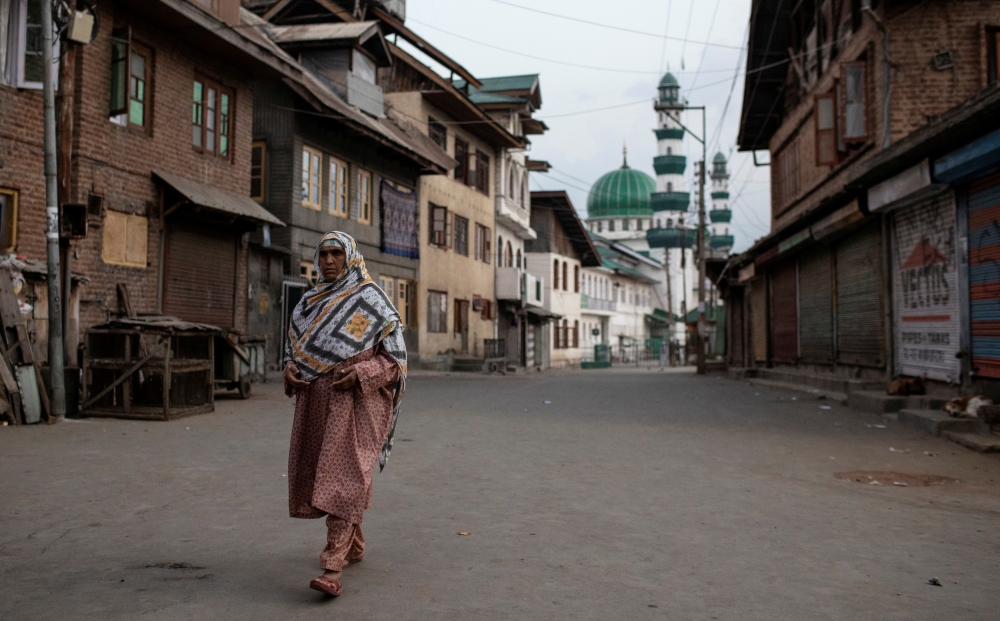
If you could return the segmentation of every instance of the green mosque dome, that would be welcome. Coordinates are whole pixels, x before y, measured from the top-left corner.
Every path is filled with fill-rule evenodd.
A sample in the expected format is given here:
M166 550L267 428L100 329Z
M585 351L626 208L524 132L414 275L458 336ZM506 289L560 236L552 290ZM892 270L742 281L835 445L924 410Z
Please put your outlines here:
M725 163L726 159L723 153L720 151L721 152L717 152L713 159L714 164L715 163L719 163L720 162Z
M651 177L642 171L630 169L625 162L622 167L606 174L599 178L590 189L587 202L588 217L627 216L652 216L653 212L650 206L650 194L655 191L655 182Z
M662 78L658 86L679 86L679 83L672 73L667 72Z

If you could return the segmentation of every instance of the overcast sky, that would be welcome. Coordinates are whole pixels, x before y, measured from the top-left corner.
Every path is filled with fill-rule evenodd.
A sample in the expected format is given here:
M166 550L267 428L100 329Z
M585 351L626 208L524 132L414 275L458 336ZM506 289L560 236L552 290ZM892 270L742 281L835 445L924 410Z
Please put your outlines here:
M749 154L734 152L742 99L746 33L751 0L407 0L407 25L479 77L539 73L544 105L535 117L545 120L550 129L544 136L533 136L530 157L549 161L554 166L550 174L532 174L532 189L566 189L581 215L585 215L587 190L602 174L621 166L623 142L628 148L628 164L653 176L652 161L656 147L653 131L656 121L652 103L660 76L668 63L691 106L708 106L707 124L710 141L722 122L710 159L717 150L729 156L735 251L741 251L769 231L769 168L755 167ZM525 10L519 6L657 35L653 36L618 31ZM695 189L691 163L701 158L701 144L688 137L687 142L689 191ZM700 112L688 112L685 124L700 134ZM725 119L721 116L737 69L739 73Z

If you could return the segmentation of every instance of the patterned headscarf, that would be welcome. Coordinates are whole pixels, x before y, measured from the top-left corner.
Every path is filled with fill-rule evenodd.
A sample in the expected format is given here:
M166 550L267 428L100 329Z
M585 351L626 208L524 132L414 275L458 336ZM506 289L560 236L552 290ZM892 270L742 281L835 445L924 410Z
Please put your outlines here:
M379 457L380 470L384 467L390 453L407 371L406 352L400 316L389 298L370 278L354 238L345 233L335 231L326 234L317 247L314 257L314 266L320 277L316 286L305 293L293 311L290 324L284 362L293 361L299 369L301 380L312 381L341 362L381 344L384 352L398 364L400 372L394 395L392 420L388 437ZM344 271L332 282L323 278L319 263L320 248L330 245L343 247L346 254Z

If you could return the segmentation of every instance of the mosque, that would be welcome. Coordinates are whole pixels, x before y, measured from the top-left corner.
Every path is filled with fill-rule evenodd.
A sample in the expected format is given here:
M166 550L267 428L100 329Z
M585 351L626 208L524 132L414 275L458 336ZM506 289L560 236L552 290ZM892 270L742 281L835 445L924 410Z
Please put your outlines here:
M684 106L678 81L669 71L660 81L654 106L657 116L656 136L658 148L653 163L655 180L644 172L629 167L624 153L622 166L600 177L593 185L588 195L586 224L589 231L606 239L618 242L666 266L661 272L655 290L659 308L669 308L676 318L684 317L697 306L698 269L695 254L697 242L697 180L692 181L694 192L686 189L688 165L684 147ZM707 214L707 246L713 256L728 256L733 244L733 236L730 231L731 213L729 205L727 160L721 152L714 156L710 173L711 210ZM685 321L676 321L671 341L685 343Z

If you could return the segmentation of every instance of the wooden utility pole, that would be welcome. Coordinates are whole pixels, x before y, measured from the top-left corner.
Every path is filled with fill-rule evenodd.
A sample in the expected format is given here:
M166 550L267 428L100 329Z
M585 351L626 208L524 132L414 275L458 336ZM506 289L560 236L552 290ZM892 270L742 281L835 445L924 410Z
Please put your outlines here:
M62 43L62 51L59 67L57 104L57 158L58 202L60 206L72 202L71 180L72 156L74 129L73 111L74 107L77 46L65 38ZM50 321L62 320L63 344L66 359L69 365L74 365L75 354L72 350L71 338L71 306L68 302L71 296L72 278L72 241L66 240L62 246L61 258L64 299L62 318L50 317ZM71 0L68 4L71 11L76 9L76 0Z

